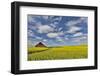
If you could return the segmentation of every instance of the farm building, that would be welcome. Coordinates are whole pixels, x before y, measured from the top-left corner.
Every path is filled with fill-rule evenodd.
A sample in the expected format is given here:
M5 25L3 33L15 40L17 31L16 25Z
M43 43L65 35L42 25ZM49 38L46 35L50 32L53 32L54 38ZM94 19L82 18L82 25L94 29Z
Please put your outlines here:
M34 46L36 47L47 47L41 42L39 42L39 43Z

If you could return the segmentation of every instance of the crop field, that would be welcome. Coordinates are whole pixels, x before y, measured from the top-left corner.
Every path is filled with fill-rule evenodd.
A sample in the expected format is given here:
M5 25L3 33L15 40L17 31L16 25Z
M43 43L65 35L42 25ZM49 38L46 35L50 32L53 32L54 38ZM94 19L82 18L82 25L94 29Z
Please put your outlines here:
M28 61L37 60L55 60L60 59L58 60L63 59L81 59L88 58L88 46L86 45L74 45L72 46L65 46L51 47L36 47L28 48Z

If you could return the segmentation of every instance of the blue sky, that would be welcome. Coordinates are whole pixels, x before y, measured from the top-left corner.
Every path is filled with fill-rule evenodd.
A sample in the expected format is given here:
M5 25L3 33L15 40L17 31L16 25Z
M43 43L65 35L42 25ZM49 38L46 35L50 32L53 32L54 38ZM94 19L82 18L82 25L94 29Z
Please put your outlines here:
M74 45L85 44L83 43L87 44L87 34L88 32L87 33L88 25L87 24L88 20L87 22L88 18L87 17L71 16L55 16L45 15L47 16L43 15L29 15L27 16L28 32L28 46L33 46L40 42L41 42L48 46L59 46L70 45Z

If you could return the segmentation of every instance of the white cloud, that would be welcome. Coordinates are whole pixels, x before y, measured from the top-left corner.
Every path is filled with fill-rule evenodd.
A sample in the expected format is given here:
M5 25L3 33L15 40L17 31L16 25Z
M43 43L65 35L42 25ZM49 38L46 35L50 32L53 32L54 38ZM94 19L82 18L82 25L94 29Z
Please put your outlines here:
M75 37L84 35L83 34L82 32L77 32L79 33L75 33L73 36Z
M57 32L58 32L58 28L55 28L54 31Z
M30 37L35 36L32 30L28 30L28 36L32 36Z
M29 22L32 23L30 22L36 23L37 22L35 18L31 16L28 16L28 22Z
M65 37L65 40L69 40L69 38Z
M41 22L36 22L36 23L28 26L29 29L37 31L35 30L39 29L37 28L42 25Z
M61 27L57 30L60 31L64 28Z
M49 33L46 35L50 38L56 38L58 35L58 33Z
M87 22L87 18L83 17L81 18L80 18L77 20L72 20L68 22L64 25L69 26L77 25L79 23L83 22Z
M28 22L33 23L37 23L37 21L38 23L37 18L41 18L41 16L38 16L28 15Z
M48 40L44 39L42 40L45 42Z
M81 37L81 39L86 39L87 41L88 37L87 34L83 34Z
M56 28L56 25L52 23L49 25L54 28Z
M49 17L50 16L42 16L43 19L47 20Z
M61 42L65 41L60 37L56 37L56 40L60 42Z
M88 37L85 36L81 37L81 39L88 39L86 38Z
M79 43L80 41L80 39L76 38L72 40L72 42L76 42Z
M52 23L54 24L55 25L59 24L60 23L56 21Z
M41 40L43 38L41 37L35 36L37 37L34 38Z
M70 29L66 32L69 33L76 33L74 32L78 31L82 29L80 27L72 26L68 28Z
M85 17L87 18L83 17L81 18L80 19L80 20L86 23L87 23L88 19L89 18Z
M46 35L50 38L54 38L64 35L64 32L62 31L60 32L53 32L55 33L51 32L53 33L49 33Z
M61 37L57 36L59 37L56 37L56 40L60 42L63 42L69 40L66 36L66 38Z
M57 33L60 35L58 36L64 35L64 32L62 31Z
M73 21L75 20L67 22L66 26L70 26L78 24L80 21Z
M82 34L80 33L81 36L77 36L77 37L71 39L72 42L81 42L82 43L83 42L87 42L87 38L88 39L86 34ZM84 41L84 40L85 40L86 41Z
M59 21L63 18L61 17L57 17L52 20L54 21Z
M65 25L68 27L69 27L69 30L65 33L74 33L81 30L82 28L81 27L77 27L76 25L82 22L87 22L87 18L83 17L82 17L77 20L72 20L66 23Z
M81 38L80 40L80 37L76 37L78 38L73 38L72 37L71 42L80 42Z
M70 41L77 43L75 44L80 43L86 43L87 41L86 37L84 40L83 37L78 38L80 37L77 38L74 38Z
M40 25L42 26L38 26L38 32L41 33L48 33L53 31L55 30L51 27L47 25Z
M55 25L59 24L59 23L62 19L62 17L58 17L51 19L51 22Z

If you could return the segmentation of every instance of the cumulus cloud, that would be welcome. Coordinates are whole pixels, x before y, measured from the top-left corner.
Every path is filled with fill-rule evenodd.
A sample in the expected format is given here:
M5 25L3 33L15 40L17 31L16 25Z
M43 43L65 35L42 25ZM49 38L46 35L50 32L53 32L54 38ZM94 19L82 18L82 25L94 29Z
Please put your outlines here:
M38 26L38 32L41 33L48 33L53 31L55 30L51 27L47 25L41 25L43 26Z
M28 36L32 36L31 37L35 36L32 30L28 30Z
M72 42L75 42L80 43L80 38L74 38L73 37Z
M83 17L79 19L81 20L81 21L85 23L87 23L88 19L87 17Z
M59 36L61 36L65 34L62 30L61 32L58 32Z
M47 37L52 38L54 38L64 35L64 32L62 31L60 32L52 32L47 34Z
M69 33L74 33L82 29L81 28L81 27L72 26L68 28L70 29L66 32Z
M61 27L57 30L60 31L64 28Z
M56 25L52 23L49 25L54 28L56 28Z
M41 41L42 42L46 43L48 45L56 45L56 44L58 45L77 44L78 42L87 41L87 36L88 35L84 34L84 31L88 32L86 31L88 30L84 30L88 27L82 27L81 25L86 25L83 23L86 22L87 22L87 18L83 17L79 18L81 17L75 17L69 19L71 21L67 21L66 23L67 18L70 18L66 16L67 17L64 17L66 19L62 19L63 17L61 16L41 16L29 15L28 20L28 38L32 38L31 42L28 42L29 47L30 46L33 46L33 44L37 44L36 43ZM73 18L75 19L73 21ZM62 24L60 23L61 21L62 23ZM80 25L78 24L82 24Z
M49 17L50 16L42 16L43 19L47 20Z
M65 41L60 37L56 37L56 40L60 42L61 42Z
M58 36L58 33L49 33L46 35L50 38L54 38Z
M41 40L43 38L41 37L36 36L35 38L39 40Z
M51 21L54 25L58 25L59 23L62 19L62 17L55 17L57 18L53 18Z
M65 37L65 40L69 40L69 38Z
M44 39L42 40L45 42L48 40Z
M32 23L33 21L35 24L36 21L34 17L33 19L33 17L29 15L28 18L28 22Z
M87 35L88 34L81 34L80 32L80 36L79 36L72 38L71 39L72 42L87 42L87 38L88 40ZM78 32L77 35L79 34Z
M84 35L83 34L82 32L77 32L79 33L75 33L73 36L75 37Z
M54 24L55 25L59 24L60 23L56 21L52 23Z
M76 26L76 25L82 22L86 22L85 23L87 22L87 17L82 17L77 20L74 20L68 21L65 25L70 28L69 29L67 32L68 33L74 33L81 30L83 28ZM76 33L76 35L77 35L77 34Z
M64 38L59 36L55 38L57 39L56 40L60 42L63 42L68 40L70 39L66 37Z
M37 23L38 22L37 18L38 19L42 17L40 16L28 15L28 22L33 23Z
M57 17L52 20L54 21L59 21L63 18L61 17Z
M70 26L75 25L79 23L81 21L76 20L78 21L71 21L67 22L67 24L65 25Z
M72 20L66 23L65 25L67 26L71 26L76 25L82 22L87 22L87 17L85 18L86 17L82 17L82 18L77 19L79 20Z

